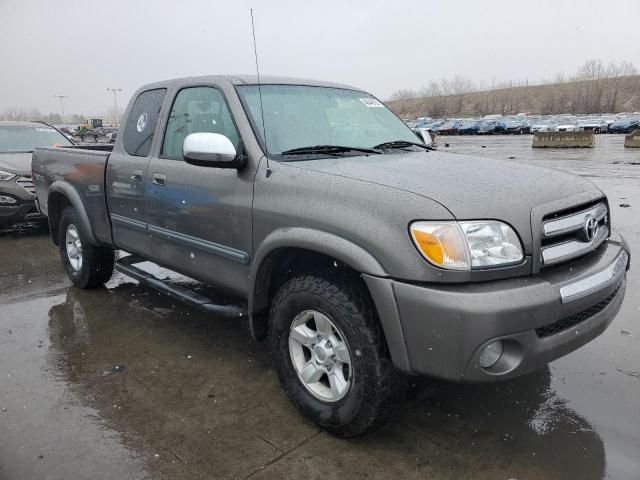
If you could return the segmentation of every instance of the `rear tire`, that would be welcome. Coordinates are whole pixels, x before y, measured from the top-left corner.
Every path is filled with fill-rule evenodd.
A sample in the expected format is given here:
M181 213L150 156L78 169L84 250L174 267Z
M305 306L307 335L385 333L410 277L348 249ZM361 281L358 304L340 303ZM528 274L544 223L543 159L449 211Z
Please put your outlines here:
M312 273L292 278L281 287L273 300L270 315L270 343L280 381L289 398L306 417L336 436L351 437L361 434L384 417L394 399L404 392L406 377L392 366L379 320L368 292L360 279L354 276L331 273ZM307 367L313 370L307 382L303 381ZM297 345L299 332L303 332L303 340ZM334 363L323 360L330 357Z
M74 207L68 206L63 211L60 218L58 235L61 260L66 273L75 286L85 289L101 286L111 278L114 266L114 252L112 248L95 246L89 243L88 236L84 230L78 214Z

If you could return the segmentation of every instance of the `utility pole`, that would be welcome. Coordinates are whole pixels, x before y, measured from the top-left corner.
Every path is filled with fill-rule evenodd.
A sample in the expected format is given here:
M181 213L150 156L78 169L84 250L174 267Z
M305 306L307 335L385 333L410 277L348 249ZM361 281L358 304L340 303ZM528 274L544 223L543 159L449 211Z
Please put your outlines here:
M68 96L64 95L52 95L56 98L59 98L61 107L61 115L63 122L64 120L64 115L63 100L64 98L68 98Z
M114 112L116 128L117 126L118 128L118 115L117 96L117 92L121 92L123 90L120 88L107 88L107 91L111 91L113 93L114 99L114 107L115 113Z

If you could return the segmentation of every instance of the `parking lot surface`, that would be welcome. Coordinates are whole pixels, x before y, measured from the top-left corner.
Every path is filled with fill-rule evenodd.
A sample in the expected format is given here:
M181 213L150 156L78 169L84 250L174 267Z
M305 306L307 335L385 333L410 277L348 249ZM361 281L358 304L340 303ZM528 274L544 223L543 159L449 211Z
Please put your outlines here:
M618 317L604 334L581 349L526 377L492 385L459 385L415 378L406 400L396 406L387 424L352 441L335 439L304 420L286 398L268 358L266 344L251 342L245 323L207 317L116 274L107 287L86 292L71 287L60 264L57 250L46 234L27 231L0 232L0 458L0 479L256 478L387 479L391 478L484 479L640 478L640 294L640 273L633 256L626 297ZM511 159L514 170L520 161L565 170L590 178L609 195L614 224L631 244L632 255L640 253L640 151L624 149L622 135L598 135L595 149L532 150L530 135L506 137L450 137L437 140L443 150Z

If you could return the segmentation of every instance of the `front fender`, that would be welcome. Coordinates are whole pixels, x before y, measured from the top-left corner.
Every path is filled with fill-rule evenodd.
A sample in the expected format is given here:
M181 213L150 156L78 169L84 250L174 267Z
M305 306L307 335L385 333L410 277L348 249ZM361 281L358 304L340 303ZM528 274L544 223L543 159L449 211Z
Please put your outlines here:
M287 227L278 229L272 232L263 240L255 254L252 264L250 277L249 312L253 312L262 307L261 302L271 269L266 261L270 255L280 249L289 248L296 248L316 252L333 258L343 263L358 272L374 276L386 277L387 273L380 263L370 254L366 250L350 241L333 234L309 228L291 228Z
M258 248L253 262L251 274L251 287L249 299L250 325L252 336L257 339L265 337L267 333L267 319L266 308L269 302L269 281L271 273L278 258L276 252L291 248L315 252L335 259L361 274L375 304L392 360L395 366L404 371L408 371L409 365L403 333L389 280L385 280L389 275L377 259L360 246L346 239L330 233L308 228L281 228L269 234Z

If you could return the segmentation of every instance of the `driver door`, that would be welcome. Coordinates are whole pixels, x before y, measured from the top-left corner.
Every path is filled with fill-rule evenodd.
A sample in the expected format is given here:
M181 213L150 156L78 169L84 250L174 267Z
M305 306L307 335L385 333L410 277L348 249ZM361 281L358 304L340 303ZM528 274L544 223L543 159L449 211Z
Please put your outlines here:
M229 138L238 152L242 149L242 143L222 90L212 85L182 87L177 93L167 119L164 138L157 156L152 157L147 170L149 179L148 212L152 256L159 263L179 272L212 284L220 284L240 292L248 290L249 256L251 250L253 175L247 168L243 170L194 165L185 162L182 151L184 139L191 133L206 132L222 134Z

